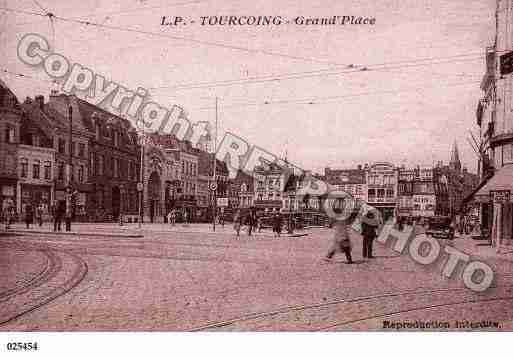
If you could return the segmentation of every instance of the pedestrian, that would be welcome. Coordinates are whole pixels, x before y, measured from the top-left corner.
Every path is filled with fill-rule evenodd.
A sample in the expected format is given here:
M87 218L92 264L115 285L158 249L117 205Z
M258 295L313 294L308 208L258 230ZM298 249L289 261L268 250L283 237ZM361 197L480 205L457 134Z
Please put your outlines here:
M36 209L36 220L38 221L39 227L42 227L43 223L43 207L41 203Z
M240 210L237 210L237 211L234 216L234 229L236 233L237 237L239 237L242 224L242 216Z
M5 229L8 230L10 226L14 213L14 209L12 204L10 203L8 203L6 207L5 214Z
M63 201L57 201L54 205L53 215L54 219L54 231L61 231L61 227L62 217L64 216L65 210L65 202Z
M188 222L188 214L187 210L184 210L183 214L183 218L184 224L187 224Z
M258 233L260 233L262 229L263 225L263 219L261 215L260 215L258 216L257 217L257 225Z
M32 205L28 204L25 207L25 218L26 228L28 229L30 228L30 224L34 223L33 222L34 213Z
M349 230L348 228L355 216L356 215L352 214L349 219L340 219L338 218L334 221L333 226L334 232L333 243L331 247L324 260L329 261L331 260L334 254L340 251L344 253L346 257L348 265L353 263L351 253L351 243L349 235ZM336 214L341 215L341 209L337 208L332 209Z
M171 220L170 222L172 226L175 226L176 222L176 212L174 208L172 211L171 209L170 216L170 220Z
M275 235L275 236L280 237L281 232L282 228L282 220L281 215L280 213L276 213L273 219L273 231Z
M361 227L363 239L363 258L374 258L372 253L373 243L374 239L378 236L376 230L378 226L377 223L374 223L374 215L372 212L368 212L362 222ZM402 220L400 219L400 225L399 230L403 231L402 230Z
M248 236L251 236L252 234L253 229L255 225L255 217L253 212L251 211L247 214L246 223L248 227Z

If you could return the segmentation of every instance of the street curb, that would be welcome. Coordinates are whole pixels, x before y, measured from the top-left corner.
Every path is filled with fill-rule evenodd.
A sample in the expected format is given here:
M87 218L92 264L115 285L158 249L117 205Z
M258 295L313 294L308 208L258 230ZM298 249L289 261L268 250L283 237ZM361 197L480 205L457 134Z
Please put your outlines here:
M145 236L141 234L124 234L106 233L84 232L58 232L36 231L13 230L9 230L5 232L5 234L20 235L42 235L40 234L62 236L66 235L77 236L99 237L122 238L142 238Z

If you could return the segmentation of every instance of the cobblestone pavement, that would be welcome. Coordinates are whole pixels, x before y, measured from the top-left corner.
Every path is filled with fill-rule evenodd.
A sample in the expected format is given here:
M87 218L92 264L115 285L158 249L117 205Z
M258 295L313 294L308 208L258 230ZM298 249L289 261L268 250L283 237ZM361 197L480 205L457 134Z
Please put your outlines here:
M374 259L366 260L361 259L361 237L352 233L354 264L346 264L343 255L328 263L321 260L331 243L332 231L325 229L311 229L309 236L276 238L265 236L249 238L245 235L238 239L230 233L194 233L147 231L143 238L106 238L44 234L37 236L0 237L0 331L107 330L193 330L250 331L383 330L383 321L497 321L503 329L513 329L513 262L502 258L486 258L496 272L495 287L479 295L464 288L461 280L441 277L440 266L427 268L417 265L405 255L400 255L376 243Z

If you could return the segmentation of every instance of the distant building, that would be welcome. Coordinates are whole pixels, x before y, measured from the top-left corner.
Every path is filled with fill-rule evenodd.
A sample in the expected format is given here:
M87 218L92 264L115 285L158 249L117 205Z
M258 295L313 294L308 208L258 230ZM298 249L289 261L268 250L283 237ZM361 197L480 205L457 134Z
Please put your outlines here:
M355 169L330 169L328 166L324 171L324 181L330 185L330 189L334 190L343 191L350 194L354 198L366 202L367 198L366 173L362 166L359 166Z
M235 178L229 181L228 190L229 206L234 209L237 208L249 208L253 206L254 196L254 181L253 177L247 174L241 170L238 170Z
M367 203L380 211L385 221L394 214L398 199L397 195L398 175L398 170L393 164L382 162L378 162L367 167L366 172L367 194Z
M288 178L290 174L288 170L274 163L270 163L262 166L257 166L254 171L254 197L253 204L255 208L266 211L278 211L284 208L283 195L285 187L285 182Z

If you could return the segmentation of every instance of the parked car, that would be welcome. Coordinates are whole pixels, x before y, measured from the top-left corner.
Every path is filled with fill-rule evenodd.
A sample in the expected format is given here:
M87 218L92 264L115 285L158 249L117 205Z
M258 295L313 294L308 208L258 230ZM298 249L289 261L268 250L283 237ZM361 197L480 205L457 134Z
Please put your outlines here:
M446 216L434 216L429 218L428 219L428 227L426 231L426 235L431 236L435 238L444 238L452 240L454 237L455 230L451 224L452 221L450 217Z

